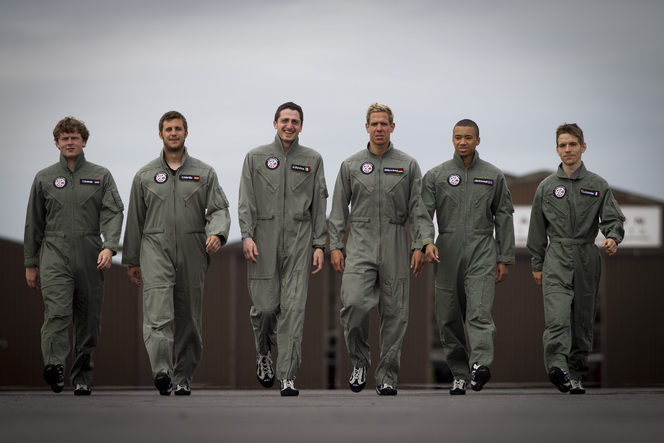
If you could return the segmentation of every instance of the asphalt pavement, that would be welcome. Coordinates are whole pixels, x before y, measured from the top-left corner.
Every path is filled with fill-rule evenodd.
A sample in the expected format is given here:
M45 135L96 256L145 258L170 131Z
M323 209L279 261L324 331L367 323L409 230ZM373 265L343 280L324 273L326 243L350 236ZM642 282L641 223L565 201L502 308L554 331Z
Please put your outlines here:
M587 394L574 396L560 393L554 388L486 388L480 392L469 391L465 396L450 396L446 389L400 389L396 397L380 397L369 386L359 394L346 390L301 390L299 397L280 397L277 387L267 390L198 389L194 386L192 396L160 396L156 390L112 389L95 388L90 397L75 397L70 389L56 395L49 390L0 390L0 440L5 443L24 442L67 442L88 441L97 443L168 442L334 442L338 443L363 442L488 442L626 442L654 438L656 442L664 439L664 388L612 389L589 389Z

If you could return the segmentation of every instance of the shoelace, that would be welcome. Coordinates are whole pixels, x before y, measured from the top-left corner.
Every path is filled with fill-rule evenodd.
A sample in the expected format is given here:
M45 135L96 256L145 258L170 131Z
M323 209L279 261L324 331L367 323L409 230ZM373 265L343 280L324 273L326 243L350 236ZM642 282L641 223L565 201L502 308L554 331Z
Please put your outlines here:
M464 384L465 384L463 380L454 380L453 389L464 389Z
M288 379L290 380L285 380L283 384L283 389L286 389L291 388L289 389L294 389L294 380L292 380Z
M272 375L271 370L271 360L269 356L261 356L260 359L260 364L261 370L264 375L268 375L271 379Z
M353 371L351 378L351 380L354 380L361 381L364 370L364 368L354 368Z

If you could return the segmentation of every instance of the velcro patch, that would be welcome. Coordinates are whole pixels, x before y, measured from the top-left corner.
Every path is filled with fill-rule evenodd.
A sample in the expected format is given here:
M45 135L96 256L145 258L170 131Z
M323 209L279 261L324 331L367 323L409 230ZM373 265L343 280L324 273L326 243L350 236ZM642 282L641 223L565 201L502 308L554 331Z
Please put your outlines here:
M595 197L599 197L600 196L600 192L595 190L589 190L581 188L580 191L581 194L584 195Z
M293 164L291 167L291 170L302 173L308 173L311 171L311 167L307 166L297 165Z
M492 186L494 185L494 180L492 179L478 178L476 178L472 181L477 184L482 184Z
M179 178L180 180L191 181L198 181L200 180L200 176L198 175L180 175Z
M100 185L101 183L102 182L98 179L80 179L80 184L89 185Z
M402 174L404 173L404 169L402 168L391 168L385 167L383 170L384 173L389 174Z

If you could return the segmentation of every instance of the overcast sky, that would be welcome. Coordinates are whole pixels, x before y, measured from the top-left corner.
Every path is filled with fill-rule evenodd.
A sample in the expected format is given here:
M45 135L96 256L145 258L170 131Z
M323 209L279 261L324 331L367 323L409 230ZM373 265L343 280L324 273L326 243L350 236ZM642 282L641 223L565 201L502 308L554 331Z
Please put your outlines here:
M330 195L342 160L366 146L365 111L373 101L389 105L395 113L394 145L417 158L423 172L452 157L451 127L462 118L474 119L481 128L480 156L516 176L542 170L554 170L559 161L555 153L555 127L564 122L578 122L585 132L588 148L583 157L587 168L604 176L612 187L664 201L664 158L659 131L664 124L664 2L659 0L453 1L311 1L182 1L0 0L0 125L3 137L4 189L0 196L5 215L0 218L0 237L22 241L28 195L35 172L59 160L52 138L53 126L67 114L83 120L92 134L84 151L88 160L111 169L126 206L133 176L140 167L160 154L157 123L164 111L179 110L190 124L187 144L190 154L214 166L231 204L232 223L230 239L238 241L237 204L240 169L247 150L272 141L275 133L272 123L276 107L291 100L304 107L304 127L299 143L322 152Z

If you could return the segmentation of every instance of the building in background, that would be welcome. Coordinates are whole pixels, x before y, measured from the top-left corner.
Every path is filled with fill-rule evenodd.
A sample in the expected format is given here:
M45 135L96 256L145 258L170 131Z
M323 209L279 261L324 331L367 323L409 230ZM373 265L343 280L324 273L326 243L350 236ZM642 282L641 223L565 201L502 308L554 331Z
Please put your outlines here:
M627 218L625 239L616 255L602 262L603 268L591 371L585 384L608 387L664 385L664 372L657 370L664 362L664 331L659 315L664 309L664 297L659 273L664 270L664 248L662 243L664 203L613 189L614 195ZM531 204L537 185L551 172L540 172L521 177L507 177L515 208L514 221L517 245L516 264L511 267L507 281L497 286L493 314L497 329L494 361L492 365L492 384L548 385L543 359L542 336L544 325L541 288L532 281L529 254L525 247ZM247 318L251 302L247 289L245 261L240 243L230 244L213 257L205 286L203 324L206 350L193 382L193 386L256 390L253 333ZM3 283L0 295L0 389L23 387L43 389L39 328L43 319L43 302L39 293L26 287L23 263L23 245L17 242L0 240L0 278ZM140 290L130 283L124 267L114 265L107 273L101 337L95 356L95 385L102 386L152 388L149 364L142 340L142 303ZM345 388L352 367L346 351L338 314L340 307L339 291L341 280L327 260L323 272L310 278L302 350L306 357L298 374L298 387L306 389ZM430 265L419 279L411 279L410 320L403 346L399 379L399 387L445 387L452 382L443 358L433 313L433 273ZM378 315L372 318L372 339L377 340ZM370 349L378 351L378 342L373 342ZM372 362L378 362L378 355L372 355Z

